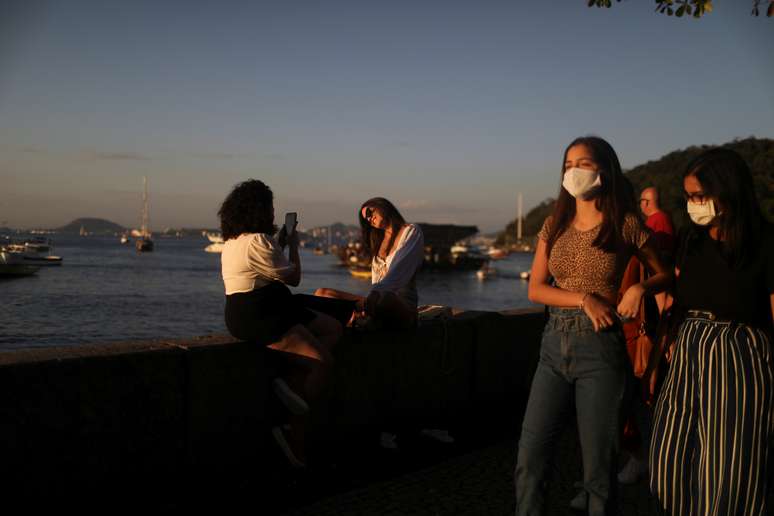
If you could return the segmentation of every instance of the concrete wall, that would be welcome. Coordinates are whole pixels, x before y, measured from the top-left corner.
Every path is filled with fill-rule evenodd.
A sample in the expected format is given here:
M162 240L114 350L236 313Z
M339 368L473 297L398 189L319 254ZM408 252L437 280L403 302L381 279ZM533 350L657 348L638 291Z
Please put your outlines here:
M0 490L29 498L71 496L74 491L125 494L133 490L147 494L196 478L210 478L247 468L260 468L268 464L272 445L267 436L270 381L280 366L273 355L260 348L221 335L190 340L115 343L65 348L0 352L0 460L9 478ZM423 322L417 330L408 332L348 332L336 348L335 378L311 414L311 447L381 426L456 426L468 424L507 425L519 418L517 409L526 397L536 363L543 320L542 310L505 313L463 312L447 320Z

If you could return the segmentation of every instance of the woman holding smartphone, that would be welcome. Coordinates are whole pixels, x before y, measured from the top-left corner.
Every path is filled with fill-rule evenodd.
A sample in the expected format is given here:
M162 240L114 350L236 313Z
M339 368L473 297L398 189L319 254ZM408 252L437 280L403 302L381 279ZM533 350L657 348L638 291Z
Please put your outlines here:
M225 320L229 332L238 339L255 342L282 353L291 369L286 378L278 378L273 381L274 392L290 412L290 429L278 425L272 429L273 436L292 465L299 468L305 465L304 442L305 415L309 409L308 403L316 398L325 382L333 362L331 350L342 334L341 325L331 317L306 308L292 294L286 285L297 286L301 278L301 266L295 222L290 232L284 226L275 241L273 194L270 188L261 181L252 179L236 185L224 201L219 211L224 244L221 260L226 297ZM289 257L284 257L283 248L289 247Z

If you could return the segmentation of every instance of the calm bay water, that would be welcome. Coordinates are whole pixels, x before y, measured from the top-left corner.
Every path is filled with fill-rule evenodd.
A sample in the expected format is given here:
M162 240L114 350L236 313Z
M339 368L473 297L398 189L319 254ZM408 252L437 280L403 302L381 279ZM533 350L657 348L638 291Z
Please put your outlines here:
M224 294L220 271L220 255L207 253L203 249L210 243L203 238L157 239L155 252L139 254L130 246L122 246L117 238L64 236L54 238L54 253L64 258L62 267L41 268L34 276L0 280L2 299L0 306L0 349L11 349L159 338L176 338L226 332L223 320ZM518 272L530 269L532 254L515 254L493 263L499 273L494 279L479 281L473 271L446 273L423 272L417 280L421 304L438 304L478 310L498 310L533 306L527 298L527 282L518 278ZM370 281L354 278L330 255L318 256L302 249L303 280L294 292L312 294L317 287L329 287L362 294L368 293Z

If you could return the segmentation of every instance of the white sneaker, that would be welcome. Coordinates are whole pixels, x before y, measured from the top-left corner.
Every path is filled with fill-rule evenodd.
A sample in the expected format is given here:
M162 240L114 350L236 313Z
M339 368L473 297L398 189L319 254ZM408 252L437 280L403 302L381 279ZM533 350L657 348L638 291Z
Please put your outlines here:
M581 490L569 503L570 508L577 511L585 511L587 507L587 494L585 490Z
M273 388L275 393L290 412L296 415L301 415L305 414L309 411L309 407L305 400L293 391L282 378L275 378L273 381Z
M627 462L617 476L618 481L620 484L629 485L637 483L642 476L647 472L647 468L645 464L632 456Z
M454 438L449 434L448 430L442 429L422 429L421 432L422 435L432 438L440 442L448 444L454 443Z
M380 439L380 444L382 448L389 449L397 450L398 446L396 440L397 436L398 435L386 432L381 432Z

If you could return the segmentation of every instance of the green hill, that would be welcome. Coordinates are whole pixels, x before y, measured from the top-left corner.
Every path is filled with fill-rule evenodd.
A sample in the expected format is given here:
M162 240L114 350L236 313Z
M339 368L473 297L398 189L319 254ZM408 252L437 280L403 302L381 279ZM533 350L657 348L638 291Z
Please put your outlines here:
M655 186L660 190L662 208L670 213L678 228L688 221L685 209L685 202L682 195L682 174L688 163L700 153L712 146L691 146L682 150L674 151L657 160L639 165L625 172L638 194L644 187ZM770 222L774 223L774 140L750 137L742 140L737 140L721 145L739 153L751 168L755 184L757 196L764 215ZM528 239L534 237L540 229L543 221L553 210L554 199L549 198L527 213L523 222L523 236ZM509 245L515 240L516 226L515 220L510 222L497 238L498 245Z
M104 219L94 218L78 218L68 224L57 229L56 231L62 233L79 233L82 227L88 234L111 234L120 233L125 231L124 227L110 221Z

